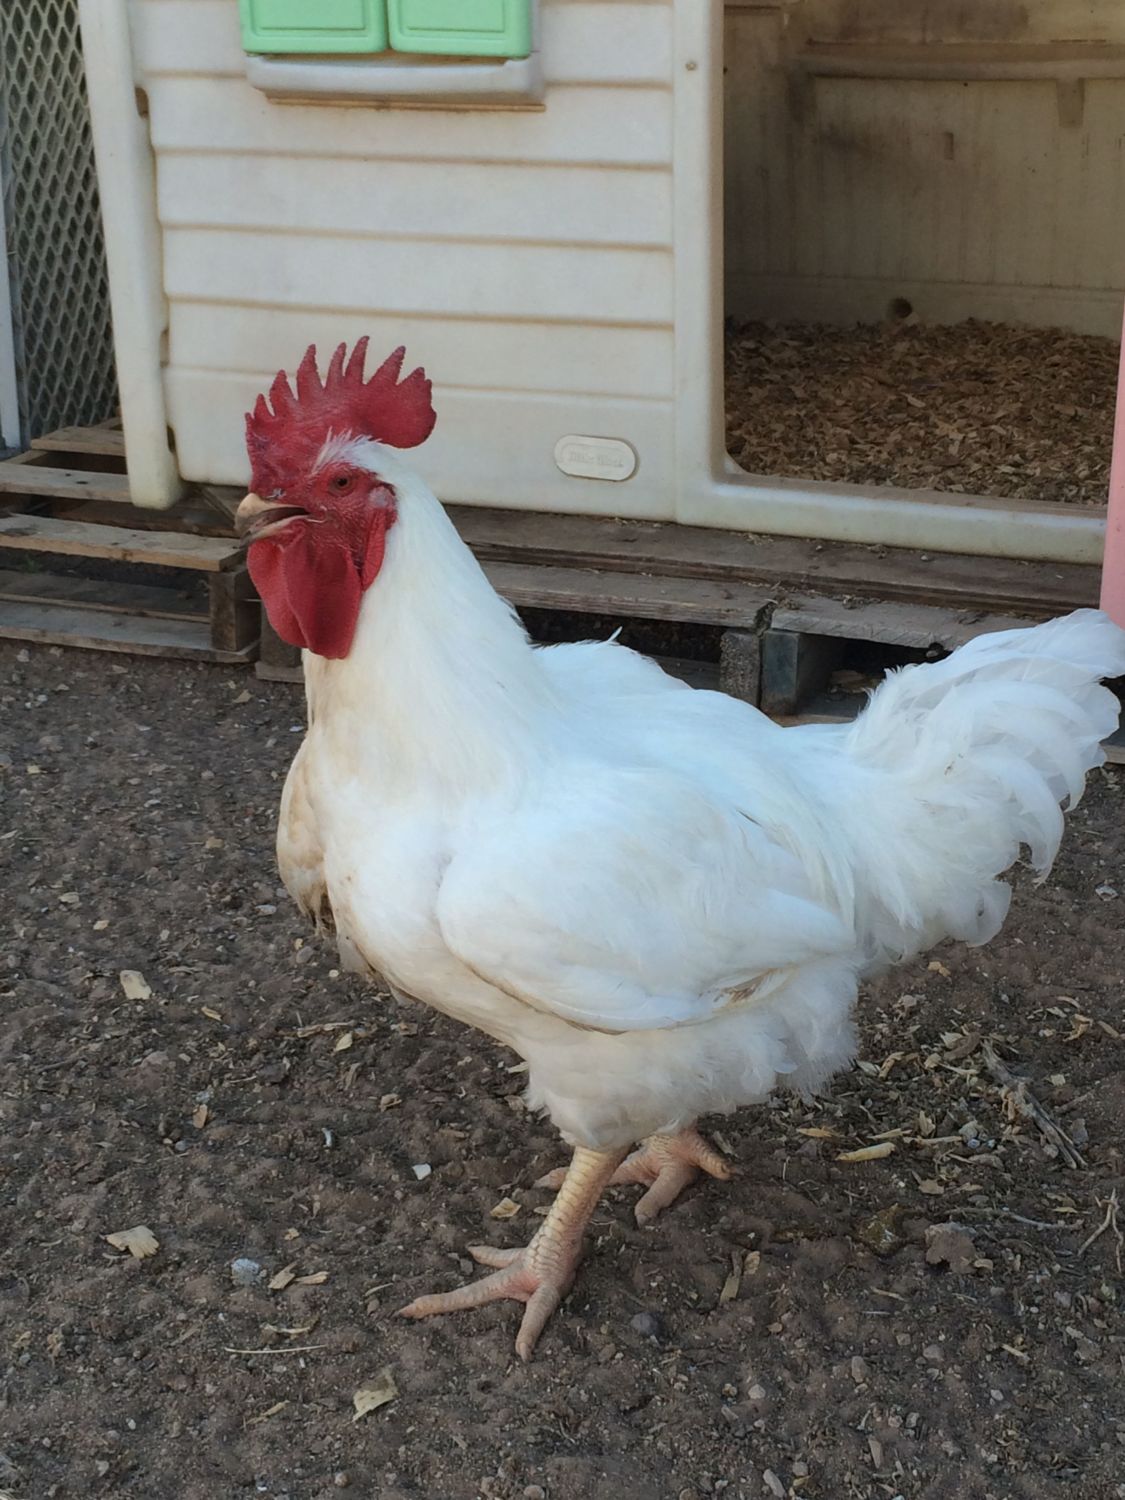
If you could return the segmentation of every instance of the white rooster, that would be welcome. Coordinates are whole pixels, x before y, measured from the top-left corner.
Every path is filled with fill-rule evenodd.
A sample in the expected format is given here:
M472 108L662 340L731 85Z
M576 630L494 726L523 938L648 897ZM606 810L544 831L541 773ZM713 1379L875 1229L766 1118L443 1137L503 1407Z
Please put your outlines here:
M529 1064L528 1104L546 1110L575 1153L550 1212L525 1250L472 1249L493 1274L458 1289L416 1299L402 1313L417 1318L509 1297L527 1303L515 1347L525 1359L574 1278L586 1222L608 1182L645 1183L636 1216L645 1223L699 1173L728 1177L724 1162L693 1128L698 1116L760 1102L778 1085L809 1092L853 1057L856 986L867 976L948 937L982 944L1001 928L1011 892L1000 878L1027 845L1036 870L1047 872L1062 835L1061 802L1075 802L1119 711L1100 679L1125 673L1125 633L1093 609L1033 628L980 637L945 660L893 673L852 726L779 728L752 707L717 693L690 690L644 658L610 641L534 648L424 483L391 451L423 441L434 423L429 384L420 370L401 381L402 349L364 381L365 338L347 361L341 345L322 381L310 348L291 387L283 372L246 420L253 487L237 511L253 576L277 633L305 650L309 730L287 776L277 845L284 883L309 916L332 921L344 962L514 1048Z

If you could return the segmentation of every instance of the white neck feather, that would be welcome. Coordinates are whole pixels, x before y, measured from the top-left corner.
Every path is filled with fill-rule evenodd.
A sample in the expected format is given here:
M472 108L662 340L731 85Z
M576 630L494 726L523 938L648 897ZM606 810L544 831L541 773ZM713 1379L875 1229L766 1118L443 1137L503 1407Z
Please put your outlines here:
M389 528L383 567L363 598L352 649L345 659L330 661L304 653L310 724L333 737L334 753L359 777L376 779L381 792L420 785L448 796L505 782L544 747L554 699L546 675L514 612L496 594L432 492L392 452L374 443L358 444L352 456L395 487L398 520Z

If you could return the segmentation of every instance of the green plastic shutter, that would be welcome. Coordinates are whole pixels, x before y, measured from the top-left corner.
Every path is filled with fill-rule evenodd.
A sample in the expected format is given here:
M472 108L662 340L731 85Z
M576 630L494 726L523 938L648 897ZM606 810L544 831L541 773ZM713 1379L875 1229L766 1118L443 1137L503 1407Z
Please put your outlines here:
M532 47L531 0L387 0L391 45L395 50L414 53L509 58L528 57Z
M251 53L297 53L342 54L381 52L387 49L388 41L385 0L238 0L244 50Z

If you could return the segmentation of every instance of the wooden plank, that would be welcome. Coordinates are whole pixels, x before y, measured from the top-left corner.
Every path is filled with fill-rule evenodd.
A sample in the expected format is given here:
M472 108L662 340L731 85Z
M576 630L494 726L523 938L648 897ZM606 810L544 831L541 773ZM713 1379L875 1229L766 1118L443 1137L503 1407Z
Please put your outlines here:
M262 607L259 658L259 665L282 672L291 673L295 671L300 674L301 664L301 649L284 641L277 634L269 620L266 610ZM301 680L299 675L295 678L289 677L276 680Z
M41 450L33 450L40 458L35 463L21 463L17 460L0 461L0 493L16 494L33 498L70 498L76 502L82 500L101 500L130 503L129 481L127 475L64 468L49 462L49 456Z
M259 680L297 684L303 684L304 679L303 664L300 659L293 665L286 666L270 664L259 659L255 664L255 674Z
M1119 79L1125 77L1125 47L1102 41L1094 44L1070 41L1020 43L944 42L873 42L865 41L819 42L795 52L790 63L796 70L816 76L868 80L925 80L942 82Z
M624 522L606 518L457 506L447 507L460 533L482 561L515 561L608 571L657 573L761 583L803 592L861 594L875 598L1047 616L1098 602L1099 568L1087 565L1032 562L773 537L657 522Z
M14 454L3 462L7 464L16 465L31 465L35 466L50 465L50 456L33 448Z
M233 525L219 508L207 503L206 499L189 496L168 510L152 510L125 504L105 501L84 502L76 506L67 501L47 502L55 519L102 525L129 528L140 531L183 532L196 535L233 538Z
M234 534L234 519L238 505L246 492L246 485L236 487L204 484L199 486L199 493L205 509L212 513L218 525L225 527L226 534Z
M0 638L148 656L230 663L251 663L256 652L256 643L236 652L216 650L211 646L207 624L193 620L152 618L128 613L116 613L80 607L0 600Z
M210 622L211 643L217 649L225 651L238 651L258 640L260 632L261 606L250 579L247 566L243 563L240 567L211 575L209 580L210 598Z
M996 614L980 610L954 610L924 604L787 595L770 616L773 628L862 641L873 641L925 650L936 646L948 651L983 633L1031 626L1037 621L1025 615Z
M688 659L657 656L652 658L668 673L699 689L718 690L720 686L719 670L715 663ZM299 684L303 683L303 666L300 660L291 666L280 666L272 665L259 659L255 664L255 674L261 680Z
M486 562L483 569L496 590L514 606L547 608L584 613L615 615L644 619L720 625L752 630L763 621L771 601L768 591L736 580L724 582L700 578L657 577L502 562Z
M771 628L762 633L760 645L761 656L759 705L764 713L775 715L793 714L802 707L810 696L826 687L830 673L838 663L844 647L843 641L837 638Z
M91 557L213 572L227 570L237 565L244 555L239 543L227 539L202 537L181 533L158 533L56 520L52 518L22 514L0 518L0 546L59 555Z
M776 714L771 716L780 727L796 727L809 724L845 724L853 722L866 705L866 700L848 696L837 700L826 697L816 700L802 712L790 714Z
M32 448L51 453L77 453L116 457L124 460L125 450L123 430L102 425L87 427L65 427L33 439Z
M0 569L0 599L11 602L76 606L91 610L133 614L153 618L186 619L206 624L208 614L174 588L73 577L50 573Z

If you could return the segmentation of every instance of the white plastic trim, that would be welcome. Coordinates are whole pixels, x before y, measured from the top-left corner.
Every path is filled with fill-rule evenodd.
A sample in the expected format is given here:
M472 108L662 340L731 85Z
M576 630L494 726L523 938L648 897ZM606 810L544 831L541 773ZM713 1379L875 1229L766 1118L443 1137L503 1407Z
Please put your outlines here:
M1100 563L1104 547L1105 518L1065 506L1021 509L980 499L768 478L743 473L726 454L723 425L722 184L723 9L715 4L677 4L674 60L675 282L676 518L683 523L811 538L1061 562Z
M21 442L10 279L10 265L6 250L6 234L3 199L0 193L0 447L17 448Z
M544 85L540 54L535 51L526 58L449 64L420 63L409 55L382 54L371 60L313 58L308 60L247 54L246 72L249 83L279 103L310 101L358 104L440 104L470 107L477 105L538 105L543 101Z
M161 236L156 211L154 164L147 129L136 108L133 61L126 0L78 0L105 236L117 372L132 503L149 508L168 508L183 489L167 439L168 424L161 376L168 315L162 284Z
M674 256L675 408L677 520L700 525L700 505L725 456L723 362L723 185L722 180L723 8L716 4L674 6L673 89Z
M994 508L984 499L956 496L925 498L913 492L830 485L738 474L696 489L695 524L836 541L855 542L975 555L1076 563L1101 564L1105 533L1105 517L1062 505L1039 509Z

